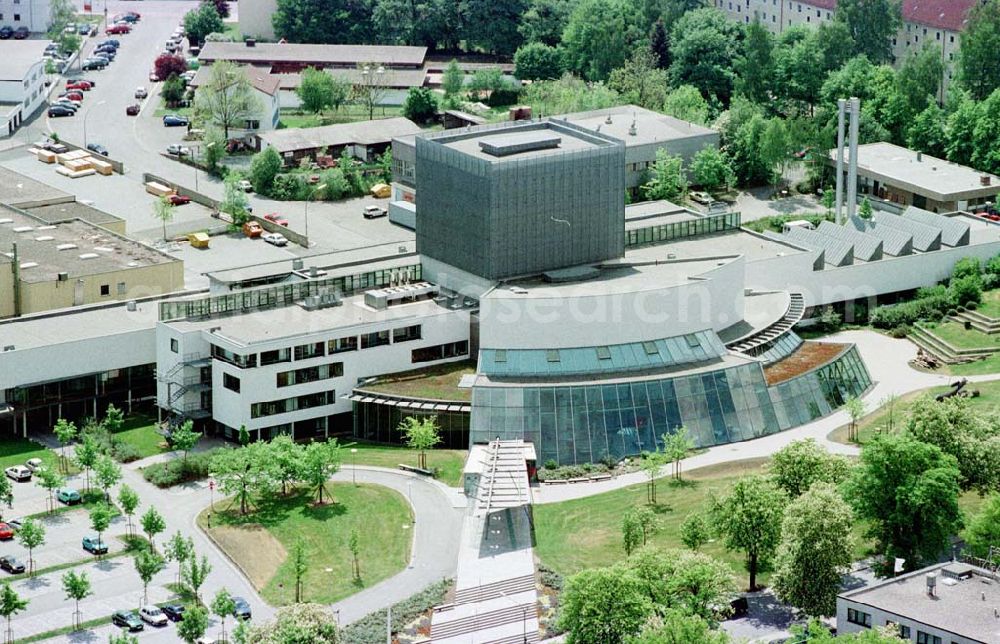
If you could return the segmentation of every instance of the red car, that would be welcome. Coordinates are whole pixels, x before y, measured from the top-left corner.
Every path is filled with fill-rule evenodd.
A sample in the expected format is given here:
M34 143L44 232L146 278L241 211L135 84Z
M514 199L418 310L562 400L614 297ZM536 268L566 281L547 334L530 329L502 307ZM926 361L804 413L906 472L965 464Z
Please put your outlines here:
M70 90L72 91L67 91L60 94L60 98L66 98L70 100L82 102L84 100L82 92L75 90Z
M91 84L87 81L67 81L66 90L73 90L88 91L92 88Z
M5 523L0 523L0 540L9 540L14 538L14 531L9 524Z
M185 195L172 194L167 198L171 204L176 206L183 205L190 203L191 198Z
M140 111L140 106L137 104L133 104L126 107L126 115L131 116L137 116Z
M122 24L122 25L115 24L110 26L106 28L106 34L108 35L129 34L132 28L127 25Z
M264 216L264 220L265 219L281 226L288 227L288 221L276 213L271 213Z

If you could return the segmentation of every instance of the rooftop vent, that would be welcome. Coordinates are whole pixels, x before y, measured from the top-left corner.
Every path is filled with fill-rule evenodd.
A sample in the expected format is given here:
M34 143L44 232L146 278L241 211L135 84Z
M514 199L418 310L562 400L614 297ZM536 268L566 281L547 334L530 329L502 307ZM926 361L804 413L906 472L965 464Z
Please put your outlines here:
M38 232L39 231L48 230L53 230L57 228L57 226L53 225L44 225L46 226L41 226L37 227Z
M255 38L246 38L245 43L246 47L254 47L256 46L256 42Z
M980 181L982 186L987 186L991 185L991 176L986 174L982 175L981 174Z
M917 151L916 156L916 161L918 162L922 162L922 153L921 151Z
M95 249L96 251L105 252L107 253L114 252L114 249L109 247L100 246L96 246Z
M79 255L79 259L84 260L86 260L95 259L99 257L99 255L95 253L84 253Z
M298 304L307 311L311 311L343 305L339 295L336 291L325 291L322 293L309 296Z
M4 352L11 351L15 350L15 345L5 345L3 349Z
M0 218L0 224L9 224L13 222L14 221L10 218Z
M304 266L304 262L301 258L297 258L292 260L292 267L293 271L298 270L302 270Z
M131 312L135 312L137 309L137 305L136 301L132 300L131 300L127 302L126 307L127 311Z
M35 238L36 241L41 242L50 241L54 240L54 237L52 236L43 235Z
M75 249L77 248L77 245L72 243L65 243L59 244L56 248L61 251Z
M37 262L23 262L19 265L21 269L26 269L35 267L39 266Z
M935 596L937 577L937 573L927 573L925 578L926 580L926 584L927 594L932 597Z
M31 226L20 226L12 228L13 232L20 233L33 231L31 230L35 229Z
M497 157L502 157L527 152L558 148L561 143L561 137L551 132L539 131L533 131L524 133L494 136L479 141L479 147L484 153Z

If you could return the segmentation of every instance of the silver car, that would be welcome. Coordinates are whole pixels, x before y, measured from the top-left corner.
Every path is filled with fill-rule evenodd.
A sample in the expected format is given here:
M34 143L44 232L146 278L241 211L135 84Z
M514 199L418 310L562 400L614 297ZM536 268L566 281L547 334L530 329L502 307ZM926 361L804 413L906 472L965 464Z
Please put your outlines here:
M287 246L288 240L282 234L278 233L264 233L261 237L264 241L273 245L278 246Z

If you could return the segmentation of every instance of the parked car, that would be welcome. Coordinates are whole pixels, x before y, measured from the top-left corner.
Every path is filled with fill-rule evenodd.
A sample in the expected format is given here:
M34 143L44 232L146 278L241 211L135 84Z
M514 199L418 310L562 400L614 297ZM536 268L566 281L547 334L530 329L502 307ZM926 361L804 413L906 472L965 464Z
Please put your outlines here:
M237 596L232 598L234 605L233 615L238 619L249 620L252 616L249 604L244 598Z
M34 473L38 472L40 470L44 468L44 462L39 458L32 458L25 461L25 466Z
M81 36L87 36L91 34L92 26L88 24L80 24L77 28L76 33Z
M26 467L22 465L14 465L16 466L11 466L5 469L5 475L15 481L22 482L31 481L32 472Z
M15 533L19 531L22 527L23 523L22 519L18 518L19 519L13 519L8 521L7 524Z
M697 203L706 205L712 202L712 198L709 193L701 191L695 191L690 193L691 199Z
M243 224L242 231L244 235L250 238L259 238L264 232L262 227L257 221L248 221Z
M114 24L107 27L105 31L106 34L111 35L127 34L131 32L131 27L126 24Z
M82 62L81 67L84 71L97 70L102 70L107 67L108 63L107 59L93 58L87 58Z
M13 34L13 38L18 40L27 39L30 35L28 27L24 26L20 26L15 30Z
M12 574L19 574L25 572L25 565L17 557L7 555L7 556L0 557L0 569Z
M13 36L14 32L13 28L6 26L0 27L0 39L5 39L3 40L9 39Z
M108 150L103 145L96 143L91 143L86 146L88 150L89 150L103 156L109 156Z
M281 226L288 227L288 220L275 213L271 213L264 216L264 220L265 219Z
M387 209L383 207L376 205L369 205L364 208L363 214L364 218L369 219L383 217L387 215Z
M49 106L57 106L66 108L71 110L75 114L80 107L82 105L78 102L67 99L58 99Z
M114 61L116 54L112 51L95 51L91 57L98 60L103 59L109 64Z
M78 80L68 80L64 89L69 90L88 91L93 87L88 81Z
M76 34L77 25L74 23L67 23L64 28L63 33L70 34Z
M134 94L134 99L143 99L147 98L148 94L147 90L143 87L138 87Z
M89 535L82 538L82 546L84 550L93 554L98 555L107 553L108 549L106 544L96 536Z
M140 631L144 630L143 622L139 618L133 611L121 610L115 612L112 616L112 621L113 625L125 628L131 632Z
M171 155L180 156L187 156L191 153L190 149L180 144L171 144L167 146L167 153Z
M282 234L278 233L265 233L260 236L266 242L276 246L286 246L288 242L286 238Z
M126 106L126 115L131 116L137 116L140 112L140 105L136 104Z
M170 620L174 622L183 621L183 614L186 608L181 604L167 604L161 608L165 616Z
M121 44L119 40L115 39L105 39L98 42L97 45L98 47L108 45L112 46L117 49Z
M66 505L74 505L82 502L81 496L78 490L71 488L62 488L57 491L57 500Z
M175 193L168 196L168 200L172 205L176 206L185 205L191 202L191 198L186 195L180 195Z
M15 532L13 528L7 523L0 523L0 540L9 540L14 538Z
M113 46L108 44L109 45L101 45L95 48L94 52L100 53L117 54L117 48Z
M154 605L148 605L139 610L139 615L142 620L150 625L160 627L168 625L168 618L160 608Z
M59 94L59 98L68 98L66 99L82 102L84 99L83 93L78 90L67 90L69 91L64 91Z
M163 117L163 125L167 127L185 126L189 126L189 118L174 114L168 114Z
M237 188L245 192L252 192L253 188L251 182L245 179L241 179L237 184Z

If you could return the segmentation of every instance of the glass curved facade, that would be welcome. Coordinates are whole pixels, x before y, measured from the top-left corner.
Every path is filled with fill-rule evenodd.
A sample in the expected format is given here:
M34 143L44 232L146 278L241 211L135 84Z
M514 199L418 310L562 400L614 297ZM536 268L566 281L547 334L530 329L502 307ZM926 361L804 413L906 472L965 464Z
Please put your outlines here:
M470 435L470 443L485 442L498 437L508 439L522 438L534 444L540 463L551 459L561 464L595 462L609 456L618 459L662 446L662 435L672 433L680 426L687 427L697 448L741 441L781 431L826 414L842 404L847 397L860 394L870 386L870 378L853 345L830 363L773 387L768 387L759 362L699 373L574 386L535 382L499 383L474 387Z

